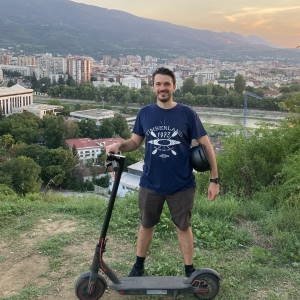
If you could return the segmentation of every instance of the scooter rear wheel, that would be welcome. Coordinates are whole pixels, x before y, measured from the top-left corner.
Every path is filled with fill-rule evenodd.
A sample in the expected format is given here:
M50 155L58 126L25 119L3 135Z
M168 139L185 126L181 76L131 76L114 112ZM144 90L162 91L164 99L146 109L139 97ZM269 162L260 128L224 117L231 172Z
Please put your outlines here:
M193 279L192 284L194 291L194 296L198 298L199 299L206 299L204 300L214 299L217 294L218 294L219 290L219 278L216 276L212 274L206 273L208 274L201 274L197 276Z
M82 274L81 275L78 279L75 286L75 292L78 299L83 300L97 300L101 298L107 287L107 284L105 280L101 275L97 274L95 275L95 279L93 280L93 284L90 285L90 280L91 272L87 272Z

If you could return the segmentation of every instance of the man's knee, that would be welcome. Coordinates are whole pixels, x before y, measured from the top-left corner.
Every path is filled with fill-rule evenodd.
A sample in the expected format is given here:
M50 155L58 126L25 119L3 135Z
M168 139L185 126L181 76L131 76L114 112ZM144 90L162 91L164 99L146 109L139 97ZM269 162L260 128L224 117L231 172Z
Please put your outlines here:
M180 234L184 234L190 231L191 230L191 226L187 224L183 225L185 226L178 226L176 225L177 232Z
M149 231L153 231L155 226L149 225L151 226L148 225L140 224L140 230Z

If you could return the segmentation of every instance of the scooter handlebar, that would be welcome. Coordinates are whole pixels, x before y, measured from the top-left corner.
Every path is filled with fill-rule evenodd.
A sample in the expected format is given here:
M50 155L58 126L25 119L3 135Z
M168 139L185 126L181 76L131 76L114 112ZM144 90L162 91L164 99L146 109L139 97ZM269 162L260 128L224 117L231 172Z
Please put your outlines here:
M118 170L118 168L120 168L122 173L124 166L125 156L118 154L112 153L108 153L106 159L106 169L108 169L111 165L114 171Z
M124 156L119 153L116 154L116 153L109 152L107 155L106 161L107 159L107 161L120 160L124 160L125 158L125 156Z

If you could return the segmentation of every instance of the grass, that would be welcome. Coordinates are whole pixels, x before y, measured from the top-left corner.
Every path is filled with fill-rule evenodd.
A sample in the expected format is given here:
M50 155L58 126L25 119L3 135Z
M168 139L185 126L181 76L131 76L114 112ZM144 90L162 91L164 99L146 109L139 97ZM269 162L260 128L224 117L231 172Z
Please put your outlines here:
M214 202L209 202L199 194L194 206L193 219L193 229L195 237L195 247L194 264L198 267L209 267L217 270L222 276L221 288L217 299L300 299L300 266L298 254L299 250L299 228L297 224L299 213L291 210L273 209L263 203L261 194L258 199L236 199L231 195L223 196ZM106 208L106 200L95 197L85 198L68 198L55 195L29 195L24 198L13 199L8 196L0 199L0 244L6 245L4 251L0 253L0 268L11 263L11 255L20 255L26 257L37 255L48 261L47 270L23 286L14 294L0 298L4 300L18 300L47 299L49 295L55 298L74 299L73 284L77 276L89 268ZM110 265L120 274L124 275L128 273L134 259L134 253L138 216L136 195L117 201L109 230L106 257ZM157 227L146 264L147 275L183 275L183 267L174 226L170 220L168 209L164 209L160 223ZM62 224L56 230L47 232L40 224ZM67 221L74 226L69 230L62 230ZM24 235L30 233L34 236L26 242ZM137 299L156 299L152 297L140 297ZM9 254L11 250L16 254Z

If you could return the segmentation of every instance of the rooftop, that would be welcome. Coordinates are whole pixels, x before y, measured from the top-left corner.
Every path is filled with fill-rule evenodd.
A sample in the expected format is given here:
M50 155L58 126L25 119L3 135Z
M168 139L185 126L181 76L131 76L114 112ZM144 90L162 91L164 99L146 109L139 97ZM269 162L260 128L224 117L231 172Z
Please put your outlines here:
M76 149L95 148L104 147L113 144L113 143L123 141L123 139L121 138L107 138L99 139L81 138L77 138L75 139L69 139L65 140L66 144L71 148L75 147Z
M0 96L12 95L18 93L31 93L34 91L31 89L25 88L22 86L18 84L16 84L10 87L0 87Z
M143 171L144 161L139 161L135 163L128 166L128 169L140 171L142 172Z
M113 110L101 109L91 109L89 110L75 111L70 113L70 116L81 118L84 118L98 120L109 118L113 118L114 116L114 112Z

